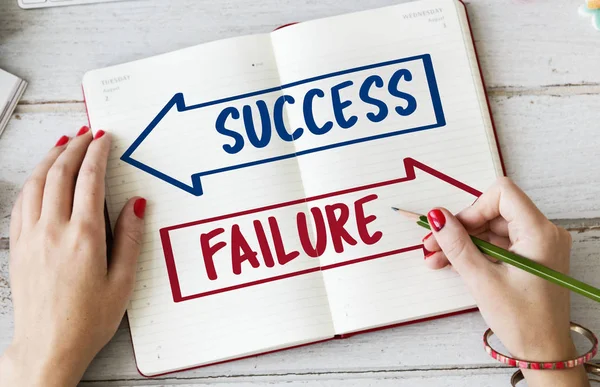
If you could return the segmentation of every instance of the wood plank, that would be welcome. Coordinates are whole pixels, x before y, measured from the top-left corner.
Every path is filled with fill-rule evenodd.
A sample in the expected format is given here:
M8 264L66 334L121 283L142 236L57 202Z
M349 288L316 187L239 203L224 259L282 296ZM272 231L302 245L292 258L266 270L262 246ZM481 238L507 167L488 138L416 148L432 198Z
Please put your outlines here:
M463 315L385 330L358 336L343 340L334 340L329 342L180 373L155 380L186 380L190 378L214 378L280 375L312 375L316 373L354 373L458 368L465 367L481 367L492 368L501 366L486 355L481 346L481 335L487 326L477 312ZM130 338L126 324L122 324L115 337L98 355L86 373L85 380L113 380L120 381L141 379L135 368ZM571 269L573 276L600 287L600 261L598 255L600 244L600 229L581 233L573 232L574 244ZM12 307L6 285L7 273L7 251L0 251L0 341L0 352L9 344L12 333ZM573 294L572 320L600 333L600 304Z
M83 74L88 70L138 59L214 40L249 34L267 32L284 23L307 20L388 5L396 4L399 0L383 0L359 1L265 0L250 2L239 0L210 1L184 0L175 3L156 0L101 4L30 11L19 10L15 0L0 2L0 66L31 81L24 98L27 102L58 101L78 101L82 99L80 84ZM600 85L598 35L588 21L577 16L577 8L583 0L552 0L533 2L506 0L479 0L468 2L475 37L485 77L490 87L533 88L549 85Z
M485 387L504 387L508 385L511 375L515 371L507 369L477 369L473 370L414 371L398 372L382 372L348 373L297 375L245 377L202 378L190 380L183 378L176 378L164 380L135 380L108 382L83 382L78 385L82 387L89 386L120 387L131 386L146 387L159 385L165 387L206 387L218 385L241 387L267 386L272 387L322 386L333 387L362 387L367 386L390 387L442 387L474 385Z
M600 147L600 121L587 119L595 114L594 108L600 105L600 95L580 95L565 97L543 96L505 96L493 95L490 100L508 173L534 200L546 215L554 219L568 218L572 219L600 217L600 185L589 183L590 176L600 176L600 166L597 161L597 151ZM0 139L0 164L2 168L0 175L0 238L8 238L10 210L21 186L36 164L62 134L73 135L80 126L87 122L83 105L79 103L70 105L48 105L20 107ZM7 244L5 239L0 246L6 248ZM53 111L55 106L59 106L61 111Z
M564 97L550 96L517 96L513 97L495 96L491 97L491 105L508 176L527 192L541 210L551 219L600 217L600 184L590 184L590 176L600 176L600 164L598 164L598 149L600 149L600 121L591 119L600 104L600 94Z

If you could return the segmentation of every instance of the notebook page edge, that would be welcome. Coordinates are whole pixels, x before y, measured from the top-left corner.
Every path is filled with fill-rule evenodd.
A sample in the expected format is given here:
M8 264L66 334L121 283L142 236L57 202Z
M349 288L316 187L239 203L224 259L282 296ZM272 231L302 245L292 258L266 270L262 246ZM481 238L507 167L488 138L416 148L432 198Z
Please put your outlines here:
M481 113L484 123L489 144L490 152L492 155L497 177L505 176L505 168L498 139L497 133L491 112L491 108L488 96L485 89L485 83L475 45L471 26L468 14L467 5L461 0L454 0L457 5L457 10L463 32L463 39L469 55L469 61L471 64L471 71L473 74L475 87L479 100Z

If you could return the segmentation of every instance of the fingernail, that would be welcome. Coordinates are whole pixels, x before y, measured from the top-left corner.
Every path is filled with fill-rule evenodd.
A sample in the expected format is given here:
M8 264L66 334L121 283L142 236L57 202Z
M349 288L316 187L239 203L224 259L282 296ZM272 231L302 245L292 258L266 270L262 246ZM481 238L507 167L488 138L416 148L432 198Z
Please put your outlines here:
M134 206L133 209L134 213L138 218L143 219L144 217L146 206L147 201L143 198L139 198L134 202Z
M69 137L65 135L61 136L55 145L57 147L62 146L68 143L69 139Z
M95 135L94 138L94 140L96 140L102 137L105 133L106 132L102 130L98 130Z
M427 216L430 224L436 232L438 232L442 230L445 225L446 221L445 217L443 213L443 212L438 209L434 209L430 211L429 212Z
M430 233L429 233L423 237L422 242L425 242L430 236L431 238L432 233L431 231Z
M87 126L82 126L78 132L77 131L77 136L81 136L88 132L89 131L89 127Z

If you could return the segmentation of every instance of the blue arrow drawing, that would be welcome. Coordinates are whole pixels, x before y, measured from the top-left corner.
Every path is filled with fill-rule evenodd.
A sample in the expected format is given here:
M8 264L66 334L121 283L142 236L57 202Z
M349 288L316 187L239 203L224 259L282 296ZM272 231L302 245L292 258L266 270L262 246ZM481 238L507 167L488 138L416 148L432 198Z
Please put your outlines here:
M121 160L178 188L195 196L200 196L204 193L200 177L232 170L254 166L300 156L325 150L378 139L441 127L446 125L445 118L431 58L429 54L424 54L416 56L378 63L326 74L266 89L211 101L194 105L186 105L183 93L176 93L122 155ZM388 66L410 61L422 61L427 81L435 118L435 122L422 126L398 130L344 141L281 155L195 173L190 176L190 181L184 182L154 168L134 158L135 151L152 132L166 115L185 112L253 97L263 94L277 92L297 86L347 74ZM197 170L202 170L200 165Z

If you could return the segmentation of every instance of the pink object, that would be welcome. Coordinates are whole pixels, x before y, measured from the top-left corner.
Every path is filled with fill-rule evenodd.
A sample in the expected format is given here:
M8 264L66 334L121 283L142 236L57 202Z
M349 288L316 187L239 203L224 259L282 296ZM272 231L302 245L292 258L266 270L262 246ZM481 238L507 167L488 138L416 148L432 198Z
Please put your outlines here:
M550 370L558 369L573 368L583 364L589 361L597 354L598 348L598 340L594 333L587 329L575 323L571 323L571 330L580 333L592 342L592 348L585 354L574 359L555 362L536 362L521 360L505 355L493 349L489 343L489 338L495 333L489 328L487 329L483 336L484 347L487 353L495 360L513 367L517 367L523 369Z

